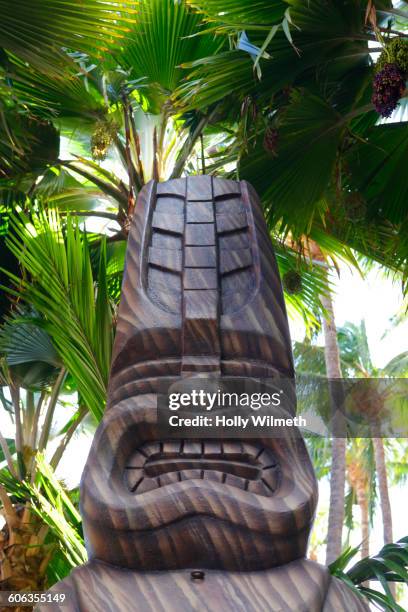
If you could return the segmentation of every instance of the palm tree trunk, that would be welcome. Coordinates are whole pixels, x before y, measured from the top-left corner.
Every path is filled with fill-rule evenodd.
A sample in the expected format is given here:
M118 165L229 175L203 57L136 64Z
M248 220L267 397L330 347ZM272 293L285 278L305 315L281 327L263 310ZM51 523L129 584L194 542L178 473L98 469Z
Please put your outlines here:
M0 484L0 498L6 523L0 531L0 590L18 591L22 590L43 591L47 585L46 570L54 547L44 544L49 527L43 523L29 507L21 504L13 505L4 487Z
M364 483L357 483L356 490L356 494L357 502L360 508L361 514L361 533L362 537L361 554L361 558L369 557L369 506L366 487Z
M392 516L388 485L388 481L386 467L384 447L382 438L373 438L373 443L375 462L377 475L381 509L383 521L383 525L384 545L393 542L393 535Z
M330 500L327 537L326 558L326 565L330 564L341 554L342 548L342 534L344 519L345 485L346 463L346 438L334 437L332 441L332 460L330 484ZM325 342L325 358L327 377L330 379L342 378L339 351L332 299L329 293L321 297L322 304L325 309L327 314L323 321L323 326Z
M384 446L382 438L373 437L372 441L373 445L378 484L382 517L383 525L383 532L384 544L390 544L393 540L393 531L391 507L389 495L388 480L386 466ZM394 598L396 597L396 583L389 583L390 590Z

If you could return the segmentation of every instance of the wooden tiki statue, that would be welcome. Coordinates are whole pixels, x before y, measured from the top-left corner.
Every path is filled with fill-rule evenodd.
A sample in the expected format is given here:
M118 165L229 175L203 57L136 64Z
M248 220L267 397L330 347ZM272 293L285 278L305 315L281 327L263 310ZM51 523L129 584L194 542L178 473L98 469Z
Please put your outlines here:
M194 610L351 611L368 610L365 603L343 584L330 577L326 568L304 559L317 500L317 485L311 463L302 437L288 433L279 438L249 439L162 439L156 423L159 384L187 380L194 376L288 378L294 375L289 332L281 284L270 239L256 193L248 183L200 176L159 183L152 181L140 192L130 233L110 378L107 410L95 436L81 481L81 510L90 562L54 588L67 590L73 610L152 611Z

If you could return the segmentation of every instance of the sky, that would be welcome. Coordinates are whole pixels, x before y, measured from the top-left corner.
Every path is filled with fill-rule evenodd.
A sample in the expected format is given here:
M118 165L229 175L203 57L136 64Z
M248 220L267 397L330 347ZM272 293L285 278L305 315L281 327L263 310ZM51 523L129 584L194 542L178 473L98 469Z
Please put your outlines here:
M334 312L337 326L341 326L347 322L359 323L363 320L365 321L370 351L374 367L384 367L390 359L402 352L408 350L408 316L400 325L393 327L391 319L399 312L403 312L404 305L402 297L401 282L384 277L384 273L378 269L373 269L362 278L360 274L345 264L340 264L340 276L335 279L333 296ZM293 340L302 340L305 334L303 325L298 321L289 321L290 329ZM323 339L318 339L319 343L324 344ZM408 307L407 301L404 307Z

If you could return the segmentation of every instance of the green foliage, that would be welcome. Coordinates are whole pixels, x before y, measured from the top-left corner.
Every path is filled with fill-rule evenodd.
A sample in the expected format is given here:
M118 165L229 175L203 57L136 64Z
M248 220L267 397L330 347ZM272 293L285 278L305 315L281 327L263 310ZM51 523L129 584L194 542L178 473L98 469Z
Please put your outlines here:
M344 569L358 552L359 547L346 549L341 556L329 567L331 574L348 584L351 588L355 588L371 602L387 612L404 612L403 608L396 603L387 582L408 582L408 536L395 543L385 545L377 555L360 560L348 570ZM364 583L371 580L378 582L386 593L365 586Z
M52 342L50 337L42 327L44 321L38 317L36 313L17 308L12 313L5 321L0 330L0 353L5 356L6 363L14 381L18 382L24 388L37 389L50 383L55 377L62 364L61 360Z
M273 3L272 6L279 6L279 13L264 7L262 23L236 25L237 39L243 29L249 32L251 43L261 48L267 33L286 10L290 7L290 18L294 25L292 35L294 50L284 31L279 31L271 39L266 49L270 59L261 60L262 78L260 82L253 76L253 61L247 54L236 49L230 52L205 58L193 64L196 69L179 91L180 101L190 106L201 107L230 95L232 90L234 99L242 100L241 96L253 92L265 104L270 104L272 96L282 89L296 85L311 85L314 90L316 77L325 82L325 88L346 77L350 70L367 63L368 55L367 37L362 33L362 2L350 2L311 0L306 3L301 0ZM225 18L223 4L220 0L218 4L218 23L222 24ZM210 5L210 16L214 14L215 0ZM206 3L202 2L202 10L206 15ZM260 9L265 3L252 4Z
M10 249L19 259L28 276L21 279L9 273L15 287L10 292L35 308L43 317L43 327L51 337L61 359L75 381L82 400L98 420L102 417L106 398L106 388L110 364L113 335L112 310L107 290L106 269L106 245L104 239L101 244L98 276L94 280L87 240L70 218L67 219L65 238L58 213L54 209L47 212L32 213L30 217L22 212L11 220L13 231L7 241Z
M287 8L287 4L279 0L238 0L225 0L223 3L218 0L187 0L187 3L195 7L204 13L211 22L222 23L241 28L246 29L263 24L269 24L282 19Z
M2 27L0 37L0 47L4 48L3 54L12 53L42 72L47 72L61 78L61 70L65 65L63 48L77 50L79 44L82 52L103 53L125 37L135 16L134 1L124 0L117 2L90 0L81 3L63 2L56 0L50 0L46 2L27 0L11 3L7 0L0 0L0 10L2 17Z
M376 72L381 71L387 63L395 64L401 71L404 75L408 75L408 44L406 40L397 36L397 37L390 39L386 44L376 64Z
M36 476L34 482L20 481L12 477L7 469L0 470L0 484L7 492L13 504L25 504L29 502L31 510L39 517L44 526L48 526L48 532L42 545L48 550L52 552L47 569L48 582L49 586L66 577L74 567L86 563L87 557L82 530L82 522L81 517L76 507L78 501L76 492L68 492L63 485L56 477L54 472L41 453L37 453L35 460L35 470Z
M14 109L8 109L2 110L0 101L1 130L4 134L0 142L0 177L4 186L8 186L5 180L18 179L25 174L38 175L50 163L56 163L59 151L59 135L55 127L48 121L28 117Z
M284 231L310 235L316 229L320 234L332 237L407 276L408 233L407 228L408 200L402 167L407 165L405 124L376 126L377 116L371 103L373 70L369 42L376 37L370 32L371 23L364 23L366 3L313 0L307 3L296 0L290 0L291 43L285 31L275 31L278 16L266 10L262 2L252 6L264 16L253 23L246 23L243 13L241 28L233 17L239 14L239 3L229 2L225 11L222 2L212 1L208 4L194 0L215 29L222 31L229 21L228 33L232 42L230 50L189 63L190 72L177 91L177 103L187 108L202 108L219 100L227 99L238 124L234 143L225 149L225 164L235 156L239 158L238 177L249 179L260 195L271 227L282 223ZM253 59L239 43L241 29L246 29L253 46L267 50L269 58L260 59L261 78L257 79L253 72ZM267 125L276 133L273 155L267 152L262 142ZM383 22L386 14L394 11L391 2L376 3L378 25ZM249 97L256 109L249 118L243 109ZM352 210L351 199L355 195L361 204L358 211ZM217 168L223 164L219 156Z
M53 539L58 545L68 565L68 573L70 569L87 561L87 556L82 533L81 517L66 491L56 477L53 471L42 454L38 453L36 457L36 480L34 485L28 485L34 509L41 518L50 528Z
M293 250L288 247L282 245L279 240L275 240L274 245L276 257L281 278L284 280L283 285L285 293L285 301L289 316L292 318L300 318L304 323L309 334L319 326L318 313L321 308L320 297L326 294L330 288L331 284L327 282L327 277L324 269L300 258ZM289 291L284 279L287 279L287 274L291 275L295 273L298 282L298 275L301 275L301 283L297 285L297 292Z
M184 62L190 61L215 53L223 41L217 40L210 34L195 36L200 31L201 15L189 8L185 2L176 2L172 0L141 0L138 4L138 16L131 26L130 31L117 58L120 65L129 72L129 81L142 78L147 80L147 85L143 89L143 95L147 95L150 105L150 110L156 113L160 111L169 94L173 92L183 76L183 72L180 67Z
M344 128L344 121L332 107L319 97L306 93L297 92L292 98L291 102L286 108L279 127L279 137L280 141L277 158L267 157L261 142L241 160L239 168L240 176L257 186L263 195L263 202L275 220L282 218L293 226L295 215L301 224L300 231L304 231L310 223L317 205L322 198L333 173L340 137Z
M408 163L408 140L406 136L408 127L408 123L380 125L371 128L366 132L364 141L360 141L351 149L346 158L351 170L351 184L362 193L369 207L371 219L379 218L396 224L405 220L408 213L408 185L403 176Z
M10 438L5 438L5 441L9 449L10 454L13 455L15 452L15 443L14 439ZM2 465L5 460L5 456L2 448L0 446L0 467L4 467Z

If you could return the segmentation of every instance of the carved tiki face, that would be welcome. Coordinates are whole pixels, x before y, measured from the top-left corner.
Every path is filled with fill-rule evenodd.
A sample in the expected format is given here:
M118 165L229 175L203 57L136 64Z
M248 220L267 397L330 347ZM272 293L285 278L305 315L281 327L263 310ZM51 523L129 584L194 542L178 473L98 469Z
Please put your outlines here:
M281 438L246 440L182 440L160 439L156 422L157 395L160 383L184 380L196 376L280 378L293 376L290 340L281 284L269 236L256 193L249 184L204 176L147 184L138 198L128 242L125 273L110 378L108 407L94 439L81 484L81 508L89 555L121 567L152 570L192 567L249 570L274 567L304 556L317 498L315 476L302 438L288 434Z

